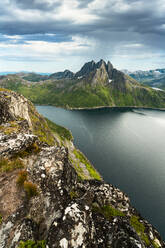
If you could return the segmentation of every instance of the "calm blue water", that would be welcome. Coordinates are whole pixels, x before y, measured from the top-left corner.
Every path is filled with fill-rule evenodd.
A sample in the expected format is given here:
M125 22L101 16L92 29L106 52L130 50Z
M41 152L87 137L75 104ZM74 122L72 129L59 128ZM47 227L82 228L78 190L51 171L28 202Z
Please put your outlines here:
M74 137L74 144L85 154L98 170L106 181L118 187L130 196L132 205L136 207L145 218L154 225L165 239L165 112L161 111L147 110L139 110L127 111L106 109L71 111L51 106L37 106L38 111L43 115L53 121L70 129Z

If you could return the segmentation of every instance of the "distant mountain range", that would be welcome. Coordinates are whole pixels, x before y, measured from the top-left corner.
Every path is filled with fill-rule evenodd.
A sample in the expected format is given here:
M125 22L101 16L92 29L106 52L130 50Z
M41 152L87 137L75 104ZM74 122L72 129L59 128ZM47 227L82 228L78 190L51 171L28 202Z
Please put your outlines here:
M54 73L49 76L49 78L56 79L67 79L68 78L69 79L74 77L74 73L68 70L64 70L66 71Z
M33 73L26 74L22 73L13 75L1 76L0 79L0 83L1 87L5 87L19 92L37 104L47 104L59 106L67 108L88 108L108 106L113 107L124 107L128 106L141 107L165 108L165 92L155 90L138 82L132 77L114 68L112 64L108 61L107 64L103 59L96 63L93 59L92 61L85 63L83 67L76 73L66 70L63 72L54 73L50 75L40 75Z
M163 89L165 89L165 69L154 69L156 70L141 71L141 70L133 72L129 72L128 70L123 70L123 72L132 77L136 80L142 83L151 87L155 87Z
M0 72L0 75L16 74L25 74L23 75L28 74L33 74L44 75L48 75L48 76L52 73L43 73L39 72L37 73L26 71L14 72L16 71L3 71L5 72Z

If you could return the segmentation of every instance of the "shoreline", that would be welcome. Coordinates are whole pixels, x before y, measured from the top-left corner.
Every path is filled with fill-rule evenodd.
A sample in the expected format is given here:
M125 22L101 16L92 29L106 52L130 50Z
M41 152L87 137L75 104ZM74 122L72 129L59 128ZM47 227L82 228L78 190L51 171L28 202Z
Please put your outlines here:
M52 106L57 108L61 108L67 110L89 110L106 109L115 109L113 110L118 109L120 110L124 109L122 110L126 109L124 110L139 109L150 110L165 111L165 108L156 108L152 107L136 106L104 106L88 107L65 107L53 105L47 104L38 104L32 103L36 106Z
M151 107L135 106L120 106L122 107L116 106L112 106L114 107L108 106L100 106L96 107L92 107L78 108L67 108L65 109L72 110L87 110L102 109L106 108L109 109L127 109L125 110L129 109L127 110L132 109L143 109L154 110L165 111L165 108L155 108Z

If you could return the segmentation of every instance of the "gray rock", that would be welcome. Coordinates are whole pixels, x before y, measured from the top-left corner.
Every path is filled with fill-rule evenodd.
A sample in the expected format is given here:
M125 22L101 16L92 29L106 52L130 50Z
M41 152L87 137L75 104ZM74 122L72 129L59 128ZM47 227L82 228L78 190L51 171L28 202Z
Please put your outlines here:
M35 143L38 147L37 153L32 151L26 156L20 159L24 164L24 170L27 174L26 183L28 182L37 189L37 193L29 197L24 187L18 188L16 183L20 169L12 170L9 174L0 172L0 213L3 218L2 223L0 223L0 248L13 248L18 247L20 241L32 240L37 242L39 240L45 240L46 244L46 248L90 248L126 248L165 247L165 245L156 229L140 216L138 212L132 207L128 196L117 188L103 181L91 180L80 180L72 164L69 160L69 153L66 147L57 145L52 146L39 142L38 137L32 134L32 131L29 126L32 120L28 121L29 116L25 109L23 116L21 108L17 106L15 110L8 105L7 108L2 99L8 95L2 91L0 98L1 123L2 123L0 135L0 159L6 158L10 161L18 152L25 151L29 147ZM19 124L18 116L22 115L25 120L22 129L17 129L12 133L8 134L4 134L5 127L10 127L12 119ZM18 96L14 93L8 93L13 95L13 99ZM19 95L16 101L20 99ZM135 226L131 220L134 220ZM14 194L14 198L10 195Z

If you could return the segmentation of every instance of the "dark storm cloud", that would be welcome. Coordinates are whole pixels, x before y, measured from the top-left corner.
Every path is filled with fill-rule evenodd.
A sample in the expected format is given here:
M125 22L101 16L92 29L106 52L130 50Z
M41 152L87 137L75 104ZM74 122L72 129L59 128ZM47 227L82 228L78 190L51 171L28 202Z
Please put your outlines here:
M39 41L52 42L56 43L72 41L72 38L68 36L59 35L45 34L40 34L28 35L24 35L17 37L5 35L0 34L0 43L11 44L25 44L29 41Z
M122 12L118 11L117 6L115 10L113 9L116 1L110 1L106 8L101 8L88 11L96 15L100 18L91 24L87 23L76 24L70 20L65 21L63 20L54 20L50 18L44 16L39 21L35 18L31 20L20 20L19 17L13 17L14 10L9 14L7 9L9 5L6 5L6 10L4 4L0 3L0 12L2 12L1 9L3 9L3 13L7 13L7 18L2 19L0 22L0 33L16 35L15 34L21 35L25 34L48 33L62 33L68 35L68 33L72 34L76 33L82 35L85 33L93 32L99 29L101 30L105 29L107 32L114 31L126 31L131 30L132 32L143 33L147 33L164 34L165 29L161 29L161 25L165 23L164 17L159 16L156 12L154 12L155 1L151 0L149 6L143 1L143 9L139 9L138 6L139 1L125 0L124 3L131 4L132 8L129 9ZM35 0L9 0L18 8L23 8L26 13L26 9L35 9L39 11L43 11L46 13L50 13L50 17L55 9L61 5L61 1L52 1L52 3L46 0L39 1ZM78 8L88 8L88 4L95 1L89 0L78 0ZM153 2L153 6L151 3Z
M3 22L0 22L0 29L1 33L11 35L27 35L44 34L51 33L55 34L59 32L60 34L63 33L69 33L69 29L71 32L71 27L68 22L63 21L57 22L59 21L53 22L54 21L45 20L45 22L41 24L41 22L39 21L33 22L22 21L14 20L11 22L7 21ZM65 27L68 26L68 28Z
M58 1L53 1L52 3L45 0L39 0L41 1L33 0L9 0L14 3L19 7L23 9L36 9L44 11L47 10L52 10L50 9L58 7L62 4Z
M80 8L87 8L89 3L93 2L95 0L79 0L78 3L79 3L78 6Z
M45 34L36 34L34 35L24 35L23 39L26 41L39 41L54 42L58 43L62 42L71 41L72 39L71 37L64 35L60 34L62 35Z
M74 4L76 0L73 3L73 14L72 11L72 3L69 5L67 1L35 0L3 0L5 1L0 3L0 33L4 35L18 35L22 36L22 40L16 41L19 43L25 43L29 41L36 41L59 42L71 41L73 36L85 37L90 40L95 41L95 44L100 48L99 52L106 55L108 49L113 53L116 47L120 45L121 43L131 45L137 43L147 46L151 49L165 50L165 21L164 17L165 9L165 5L164 0L135 0L101 0L77 0L77 8ZM0 42L7 41L7 38L1 37ZM32 15L31 17L25 15L31 11ZM68 5L71 13L68 17ZM82 19L84 13L89 14ZM60 8L62 4L67 8ZM55 36L47 35L49 34L56 34ZM89 19L92 15L94 18ZM8 42L12 42L9 38Z

